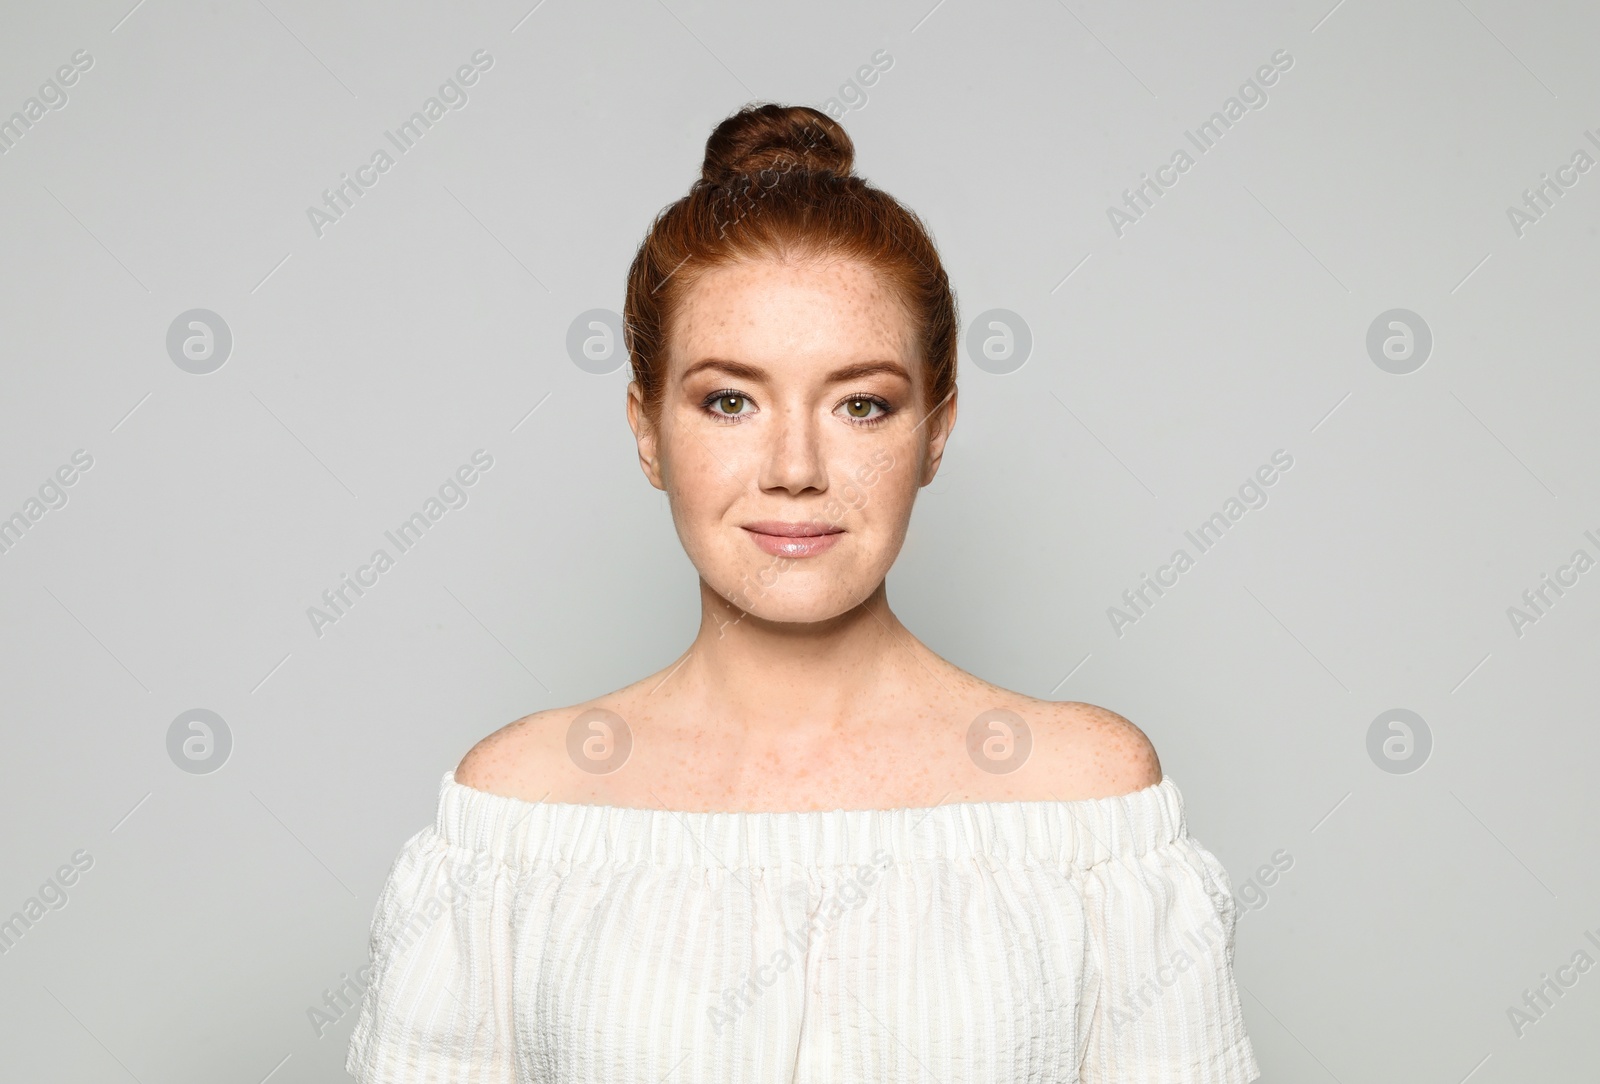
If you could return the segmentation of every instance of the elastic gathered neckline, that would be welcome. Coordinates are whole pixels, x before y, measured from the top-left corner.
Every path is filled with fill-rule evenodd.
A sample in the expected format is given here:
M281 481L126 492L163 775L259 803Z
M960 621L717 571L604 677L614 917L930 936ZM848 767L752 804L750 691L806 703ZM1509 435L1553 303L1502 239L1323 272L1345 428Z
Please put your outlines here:
M538 803L482 791L454 781L453 769L442 776L434 831L446 844L490 855L513 867L553 866L559 868L648 864L697 868L834 867L966 858L1006 865L1088 868L1106 860L1136 858L1187 835L1181 792L1172 776L1128 794L1087 799L952 803L930 807L769 812L696 812L574 803Z

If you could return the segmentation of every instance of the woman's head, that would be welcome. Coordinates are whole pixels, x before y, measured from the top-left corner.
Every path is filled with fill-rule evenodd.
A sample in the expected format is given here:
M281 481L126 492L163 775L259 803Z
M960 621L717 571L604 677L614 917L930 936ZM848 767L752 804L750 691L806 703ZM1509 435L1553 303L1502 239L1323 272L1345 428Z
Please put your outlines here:
M744 110L721 123L708 140L701 179L656 218L629 271L624 325L633 367L628 406L643 468L653 484L666 491L684 548L709 586L742 610L775 621L817 621L843 612L872 594L899 552L917 489L932 479L954 418L957 323L954 298L931 238L913 213L851 172L853 146L839 124L812 108L769 105ZM831 533L823 543L779 544L774 524L824 524Z

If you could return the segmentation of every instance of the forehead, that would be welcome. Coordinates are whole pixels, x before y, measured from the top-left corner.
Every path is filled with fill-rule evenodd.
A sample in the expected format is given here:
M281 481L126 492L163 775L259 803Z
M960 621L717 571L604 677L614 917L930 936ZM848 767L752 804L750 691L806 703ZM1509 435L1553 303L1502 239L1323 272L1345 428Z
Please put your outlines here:
M780 262L762 259L721 266L701 274L686 291L673 329L674 352L688 361L711 355L774 365L784 360L860 360L888 357L909 361L914 350L914 332L907 314L880 277L867 266L854 260Z

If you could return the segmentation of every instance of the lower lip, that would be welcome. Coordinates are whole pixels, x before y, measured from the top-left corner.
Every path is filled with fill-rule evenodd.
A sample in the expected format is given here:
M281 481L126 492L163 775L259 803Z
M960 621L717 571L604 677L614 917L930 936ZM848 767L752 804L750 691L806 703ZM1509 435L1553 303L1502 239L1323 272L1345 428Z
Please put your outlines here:
M796 558L814 556L830 549L837 541L843 532L836 532L820 535L791 537L766 534L745 528L747 532L759 547L769 554L776 556Z

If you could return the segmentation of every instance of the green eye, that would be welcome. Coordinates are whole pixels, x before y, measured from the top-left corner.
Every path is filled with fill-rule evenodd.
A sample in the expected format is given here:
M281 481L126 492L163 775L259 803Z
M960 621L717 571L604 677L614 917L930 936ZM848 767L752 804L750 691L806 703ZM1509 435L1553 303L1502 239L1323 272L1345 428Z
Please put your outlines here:
M865 427L875 426L886 420L893 411L889 404L877 396L866 395L847 398L842 403L846 410L847 419L857 425Z
M730 414L738 414L745 400L744 396L736 395L724 395L719 397L716 401L720 408L726 406L731 407L723 412Z

